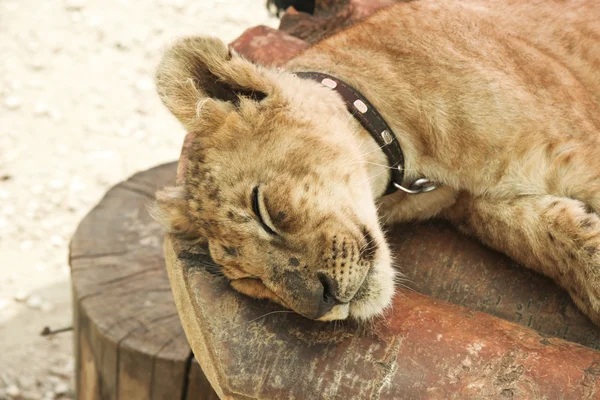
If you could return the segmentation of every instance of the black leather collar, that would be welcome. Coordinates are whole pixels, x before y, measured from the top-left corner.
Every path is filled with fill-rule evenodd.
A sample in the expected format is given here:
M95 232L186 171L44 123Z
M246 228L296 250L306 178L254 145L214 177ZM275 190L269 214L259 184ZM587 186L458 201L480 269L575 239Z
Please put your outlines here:
M436 188L425 179L421 179L412 184L410 189L403 186L404 174L404 165L405 161L402 149L396 136L383 117L371 103L356 90L344 82L328 74L317 72L295 72L294 74L302 78L312 79L337 92L344 99L348 110L361 124L369 133L377 143L387 157L392 176L392 178L384 195L392 194L400 189L408 193L419 193L429 191Z

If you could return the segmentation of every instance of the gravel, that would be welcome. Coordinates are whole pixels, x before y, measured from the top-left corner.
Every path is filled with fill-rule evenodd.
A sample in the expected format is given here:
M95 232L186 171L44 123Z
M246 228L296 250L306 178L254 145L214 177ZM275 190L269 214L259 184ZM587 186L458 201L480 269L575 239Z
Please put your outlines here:
M43 327L60 328L71 324L71 296L67 261L69 241L78 223L110 187L134 173L177 158L184 135L182 128L165 110L154 93L153 73L164 46L176 37L200 33L217 35L228 43L248 27L260 24L276 27L278 22L268 15L263 0L160 0L146 1L122 0L2 0L0 6L0 121L0 302L0 399L73 399L73 369L72 332L43 337L39 334Z

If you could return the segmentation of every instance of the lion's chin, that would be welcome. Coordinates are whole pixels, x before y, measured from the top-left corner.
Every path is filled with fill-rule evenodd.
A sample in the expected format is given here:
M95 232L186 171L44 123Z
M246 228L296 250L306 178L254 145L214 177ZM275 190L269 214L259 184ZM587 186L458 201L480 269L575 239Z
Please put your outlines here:
M377 264L369 273L365 282L354 300L350 302L349 313L350 318L358 320L368 320L384 313L387 309L391 307L393 298L395 293L395 284L396 272L389 262L382 262Z
M321 321L326 321L343 320L348 318L349 314L350 304L340 304L335 306L327 314L316 320Z

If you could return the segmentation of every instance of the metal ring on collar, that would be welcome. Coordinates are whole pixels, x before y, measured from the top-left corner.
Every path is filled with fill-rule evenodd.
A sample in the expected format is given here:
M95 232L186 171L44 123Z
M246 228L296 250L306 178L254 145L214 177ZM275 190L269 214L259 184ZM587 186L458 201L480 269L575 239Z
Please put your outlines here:
M411 194L417 194L429 192L438 188L428 179L424 178L420 178L415 181L409 188L404 187L397 183L393 182L393 185L398 189L406 193Z

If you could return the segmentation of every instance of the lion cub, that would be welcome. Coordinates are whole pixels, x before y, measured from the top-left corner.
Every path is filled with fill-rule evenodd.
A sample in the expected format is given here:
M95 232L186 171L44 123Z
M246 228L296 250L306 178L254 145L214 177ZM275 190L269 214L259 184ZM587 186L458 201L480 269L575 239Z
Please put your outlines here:
M320 320L367 319L382 313L392 302L395 276L381 225L440 216L526 266L553 278L596 323L600 323L600 22L600 1L423 0L393 5L362 22L313 46L282 70L258 66L231 52L220 40L205 37L183 38L168 50L157 71L157 85L162 100L193 137L182 184L158 192L155 214L170 232L191 239L206 240L212 257L235 289L252 297L270 299L307 317ZM372 136L355 120L338 93L316 81L295 75L303 70L331 74L363 94L387 121L404 152L404 180L409 183L424 176L437 184L435 191L413 195L400 191L384 196L392 178L386 157Z

